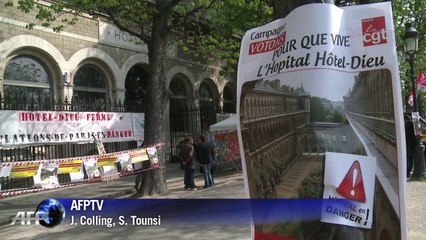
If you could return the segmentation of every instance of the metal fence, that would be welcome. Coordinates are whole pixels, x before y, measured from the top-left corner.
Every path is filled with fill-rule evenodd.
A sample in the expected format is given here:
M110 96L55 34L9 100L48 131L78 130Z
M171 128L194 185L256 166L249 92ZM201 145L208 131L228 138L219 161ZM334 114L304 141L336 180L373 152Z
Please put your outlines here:
M171 154L170 158L171 162L178 162L179 160L178 156L180 148L183 143L184 139L188 137L193 137L195 143L198 141L200 135L204 133L208 133L210 125L216 123L218 118L218 111L213 108L207 108L201 109L194 108L181 111L175 111L171 110L170 115L170 128Z
M136 112L138 104L129 103L123 104L119 100L118 104L104 101L100 101L96 99L87 99L84 101L73 102L66 99L63 101L58 101L52 100L48 94L44 95L32 96L19 96L3 97L0 92L0 111L7 110L48 111L105 112ZM77 157L97 154L97 146L93 143L80 144L74 143L62 143L58 144L49 144L33 146L6 148L0 148L0 162L9 162L28 161ZM8 177L0 177L0 182L1 190L21 188L27 188L33 185L33 177L12 179ZM106 152L113 152L131 149L138 147L136 141L128 141L126 142L120 142L104 143ZM70 181L69 174L58 174L59 183L65 183Z

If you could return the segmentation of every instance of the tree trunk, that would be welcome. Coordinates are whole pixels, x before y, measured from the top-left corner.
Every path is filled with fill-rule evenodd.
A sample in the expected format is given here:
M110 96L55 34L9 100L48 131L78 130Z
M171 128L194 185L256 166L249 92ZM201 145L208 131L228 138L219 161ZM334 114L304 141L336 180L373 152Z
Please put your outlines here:
M169 92L167 86L166 66L167 64L167 46L170 29L169 23L172 9L170 1L156 1L156 7L157 13L154 18L152 30L151 40L148 44L149 62L150 69L149 74L149 78L147 84L147 92L145 104L145 119L144 140L145 145L160 143L164 144L166 140L165 135L166 110L169 100ZM141 187L138 190L137 197L159 195L167 193L166 176L166 170L163 168L143 172ZM164 146L157 148L160 165L165 168L165 153Z

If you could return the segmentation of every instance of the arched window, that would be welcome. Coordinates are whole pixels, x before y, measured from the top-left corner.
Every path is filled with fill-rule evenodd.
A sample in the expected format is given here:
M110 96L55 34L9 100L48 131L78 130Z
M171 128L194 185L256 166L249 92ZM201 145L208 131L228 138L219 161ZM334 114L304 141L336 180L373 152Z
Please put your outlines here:
M84 104L89 103L91 104L96 103L96 105L100 106L106 103L107 95L107 90L106 79L104 75L100 69L96 66L92 64L85 64L79 68L77 72L74 77L74 88L72 101L78 103Z
M45 66L43 62L36 58L28 55L22 55L12 59L7 65L5 70L3 84L4 91L3 91L5 103L11 103L19 108L27 108L26 105L30 104L34 107L34 103L39 106L35 108L48 108L49 104L45 104L51 102L51 89L50 85L52 81L51 75Z

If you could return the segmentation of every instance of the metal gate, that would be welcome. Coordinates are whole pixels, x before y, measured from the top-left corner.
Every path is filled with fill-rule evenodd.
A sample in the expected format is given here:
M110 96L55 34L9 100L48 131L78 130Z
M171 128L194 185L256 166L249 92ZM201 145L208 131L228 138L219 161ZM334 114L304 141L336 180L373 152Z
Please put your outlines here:
M90 155L97 154L97 149L94 143L83 144L73 143L60 143L56 144L49 144L34 146L30 146L7 148L0 148L0 162L8 162L31 161L85 156ZM63 102L52 102L48 97L35 99L31 97L23 99L13 98L5 98L0 94L0 111L7 110L16 110L39 111L43 110L50 111L71 111L102 112L119 112L130 111L133 109L128 109L119 102L118 104L107 103L105 104L99 104L92 102L79 102L75 103L66 100ZM0 190L6 190L32 187L33 183L33 177L19 178L0 177ZM136 141L127 141L125 142L117 142L105 143L104 145L107 152L113 152L131 149L138 147ZM65 183L70 181L69 174L58 174L58 179L60 183Z
M182 111L170 111L170 133L171 149L170 162L178 162L179 158L178 156L180 148L184 141L185 137L193 137L194 142L198 142L199 136L203 133L208 133L209 129L209 126L217 122L217 111L213 108L207 109L209 108L199 109L194 108Z

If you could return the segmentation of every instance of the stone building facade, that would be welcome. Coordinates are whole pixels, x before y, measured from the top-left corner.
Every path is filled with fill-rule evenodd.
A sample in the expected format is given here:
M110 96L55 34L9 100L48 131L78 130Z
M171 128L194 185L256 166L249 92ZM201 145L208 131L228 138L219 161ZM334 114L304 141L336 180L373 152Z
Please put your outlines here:
M250 196L256 198L267 198L274 197L275 191L273 187L281 177L282 173L303 153L304 128L309 121L310 109L309 96L302 87L296 89L280 84L279 80L273 81L258 81L252 89L247 92L241 102L241 108L240 112L241 122L241 133L243 142L247 174L249 183Z
M398 168L400 168L398 161L394 103L391 72L387 69L361 72L355 77L355 81L351 90L344 98L346 114L365 137L366 147L377 159L377 165L374 204L374 211L382 214L374 214L373 226L372 230L368 232L366 239L379 239L383 233L387 233L390 239L397 239L401 236L400 229L400 200L399 198L400 184L398 180Z
M59 33L55 33L51 29L42 27L35 19L36 11L25 13L15 8L9 7L1 7L0 13L0 93L4 104L11 101L15 102L31 99L33 104L37 104L38 99L47 99L52 102L74 101L89 102L97 104L122 104L134 107L132 111L144 112L141 96L147 76L148 54L146 46L135 43L131 35L102 20L96 20L88 15L79 18L75 25L68 25ZM198 64L182 56L176 49L171 49L169 53L167 77L167 84L172 94L170 104L169 111L180 111L191 108L204 109L215 109L222 112L235 112L236 80L219 74L220 69L214 66ZM37 24L30 30L25 27L30 22ZM0 0L0 5L4 6L6 1ZM167 123L168 132L172 131ZM171 134L166 134L169 139Z
M370 129L376 134L371 134L376 146L386 158L393 167L398 168L397 152L396 147L396 140L395 117L392 88L391 77L390 71L386 69L380 70L360 72L355 78L354 85L349 93L344 98L345 108L349 116Z

